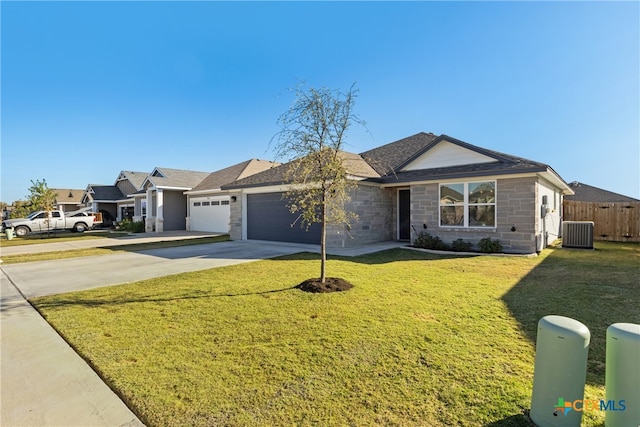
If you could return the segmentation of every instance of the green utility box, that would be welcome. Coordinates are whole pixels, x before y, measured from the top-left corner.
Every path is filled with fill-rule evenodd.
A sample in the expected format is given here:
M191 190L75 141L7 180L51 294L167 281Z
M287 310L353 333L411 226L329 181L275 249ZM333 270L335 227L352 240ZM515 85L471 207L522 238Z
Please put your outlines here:
M581 422L582 410L574 410L580 405L573 402L583 400L587 366L588 350L590 342L590 332L585 325L576 320L561 316L550 315L542 318L538 324L533 388L530 415L531 420L538 426L579 427Z
M605 399L605 427L635 427L640 426L640 325L627 323L615 323L607 329L606 338Z

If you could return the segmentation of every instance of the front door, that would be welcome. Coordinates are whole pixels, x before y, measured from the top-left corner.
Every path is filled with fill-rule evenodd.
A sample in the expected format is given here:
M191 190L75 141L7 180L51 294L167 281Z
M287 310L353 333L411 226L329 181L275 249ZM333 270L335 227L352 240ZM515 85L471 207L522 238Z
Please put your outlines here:
M411 236L411 231L410 210L411 206L410 201L410 189L402 189L398 191L398 240L410 240Z

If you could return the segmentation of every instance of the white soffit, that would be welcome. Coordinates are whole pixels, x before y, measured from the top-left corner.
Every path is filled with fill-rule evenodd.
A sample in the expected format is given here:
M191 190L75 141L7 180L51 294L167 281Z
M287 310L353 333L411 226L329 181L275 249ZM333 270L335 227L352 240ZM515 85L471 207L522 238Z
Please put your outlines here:
M496 159L462 147L447 141L442 141L421 155L401 170L405 171L429 169L445 167L497 162Z

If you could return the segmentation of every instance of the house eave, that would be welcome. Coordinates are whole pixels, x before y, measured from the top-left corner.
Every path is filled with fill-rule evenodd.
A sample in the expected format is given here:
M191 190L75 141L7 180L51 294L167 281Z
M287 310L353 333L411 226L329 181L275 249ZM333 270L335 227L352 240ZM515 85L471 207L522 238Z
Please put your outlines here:
M381 182L382 188L404 186L414 184L421 184L448 181L457 180L461 180L477 178L500 177L500 178L507 177L526 177L535 176L536 173L543 172L545 169L534 169L536 170L520 171L488 171L466 172L456 172L439 174L432 177L427 177L420 179L399 179L394 182Z
M196 190L192 190L184 191L183 194L188 195L197 195L215 193L220 193L225 191L220 188L216 188L214 189Z

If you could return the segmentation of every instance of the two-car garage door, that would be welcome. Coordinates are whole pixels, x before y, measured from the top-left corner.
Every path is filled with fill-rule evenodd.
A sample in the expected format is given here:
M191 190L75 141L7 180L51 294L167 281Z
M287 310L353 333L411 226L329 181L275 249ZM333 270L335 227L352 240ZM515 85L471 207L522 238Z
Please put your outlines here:
M300 220L296 221L298 214L292 214L287 207L282 193L267 193L263 194L247 194L247 239L278 241L316 244L320 244L320 233L321 229L319 224L314 224L307 230L305 226L301 226Z
M190 198L190 231L196 231L227 233L229 232L230 213L229 196L222 196L220 197L212 197Z

